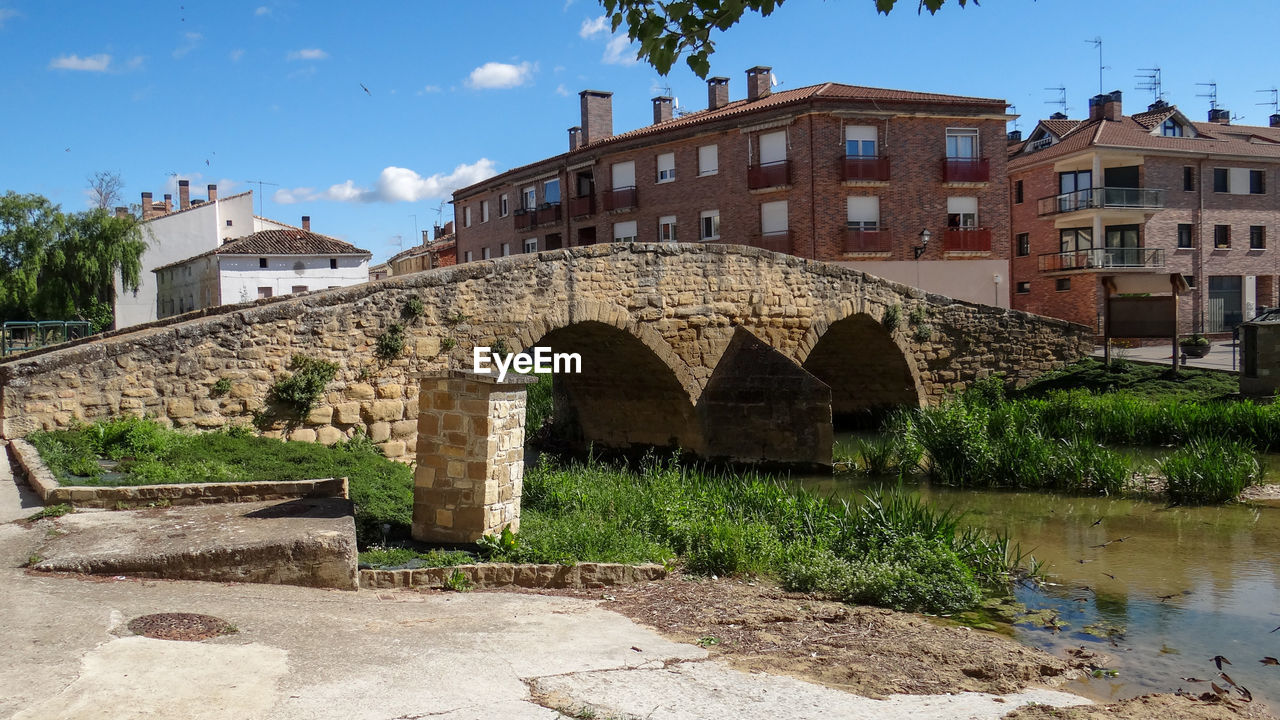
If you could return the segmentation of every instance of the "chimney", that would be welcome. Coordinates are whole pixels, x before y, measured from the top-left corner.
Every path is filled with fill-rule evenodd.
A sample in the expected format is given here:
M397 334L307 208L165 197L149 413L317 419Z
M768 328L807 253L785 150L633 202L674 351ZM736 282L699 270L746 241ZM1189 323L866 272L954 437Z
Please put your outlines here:
M1158 99L1151 103L1148 107L1148 111L1152 112L1165 109L1169 107L1168 103L1162 99Z
M1280 113L1272 114L1269 119L1269 127L1276 128L1280 127Z
M673 116L673 99L668 96L660 96L652 98L653 108L653 122L655 125L672 120Z
M190 208L190 189L188 180L179 180L178 185L180 209L184 210Z
M729 78L720 76L708 78L708 110L715 110L725 106L729 101Z
M1049 119L1058 120L1064 120L1069 118L1065 113L1060 112L1056 112L1051 115Z
M309 215L305 215L301 217L301 225L303 230L307 232L311 232L311 219Z
M772 80L771 67L765 66L756 66L746 71L747 79L748 101L753 101L768 97L771 93Z
M444 228L444 236L454 235L454 223L452 220L446 222Z
M579 126L575 126L568 129L569 141L569 151L573 151L582 146L582 128Z
M127 206L116 206L114 209L115 217L120 218L125 218L129 217L129 210Z
M612 92L585 90L580 93L582 140L582 145L589 145L595 142L612 136Z
M1107 94L1100 94L1089 99L1090 120L1104 119L1117 122L1122 116L1122 92L1117 90Z
M217 184L209 184L207 187L207 199L209 202L213 202L217 200Z
M1211 108L1208 115L1208 122L1225 125L1229 125L1231 117L1230 111L1224 108Z
M1021 130L1014 130L1007 133L1007 140L1008 144L1013 144L1018 143L1022 141L1022 134Z
M164 194L163 211L165 213L171 212L173 208L172 199L172 194Z
M153 216L152 197L152 193L148 192L141 192L141 201L142 215L144 220Z

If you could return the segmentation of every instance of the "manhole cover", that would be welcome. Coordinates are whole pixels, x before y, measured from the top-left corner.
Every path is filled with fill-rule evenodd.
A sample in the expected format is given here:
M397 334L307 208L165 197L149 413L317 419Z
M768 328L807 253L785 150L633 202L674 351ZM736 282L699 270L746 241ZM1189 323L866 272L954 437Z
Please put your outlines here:
M157 639L187 641L198 641L222 635L236 632L235 628L223 619L207 615L188 613L161 613L137 617L128 623L128 627L133 633Z

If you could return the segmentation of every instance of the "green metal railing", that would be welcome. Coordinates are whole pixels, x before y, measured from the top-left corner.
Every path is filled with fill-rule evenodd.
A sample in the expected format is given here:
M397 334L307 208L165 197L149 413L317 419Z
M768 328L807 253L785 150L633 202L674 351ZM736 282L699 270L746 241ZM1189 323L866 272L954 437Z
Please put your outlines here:
M83 321L11 321L0 324L0 357L21 353L48 345L52 345L88 336L90 332L89 322Z

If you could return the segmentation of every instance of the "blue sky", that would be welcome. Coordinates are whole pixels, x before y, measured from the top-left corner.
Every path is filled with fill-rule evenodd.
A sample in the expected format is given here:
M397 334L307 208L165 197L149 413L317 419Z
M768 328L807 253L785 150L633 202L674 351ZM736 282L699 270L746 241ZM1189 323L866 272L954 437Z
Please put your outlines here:
M250 188L246 180L267 180L262 214L291 223L309 213L315 230L349 240L382 258L414 242L415 227L430 228L451 188L564 150L567 128L578 123L578 90L613 90L615 132L651 122L650 98L668 88L691 111L706 107L706 85L680 64L663 79L596 20L603 14L596 0L338 3L261 0L254 2L73 2L0 0L0 192L42 193L72 211L86 207L85 176L100 169L122 173L126 201L136 203L141 191L172 192L178 177L191 179L195 197L215 181L224 195ZM1087 111L1087 99L1098 91L1097 52L1085 39L1103 37L1104 88L1124 90L1126 113L1146 107L1151 93L1137 89L1139 68L1161 66L1166 99L1202 120L1209 105L1198 82L1218 82L1218 101L1248 124L1265 124L1271 111L1259 90L1280 85L1280 63L1273 50L1280 5L1272 0L985 0L979 8L948 5L936 16L918 15L909 0L888 18L875 14L873 0L789 0L769 19L750 18L719 38L711 73L730 77L731 98L745 95L745 68L770 64L783 89L826 81L1005 98L1015 105L1024 131L1055 110L1048 87L1065 86L1073 118Z

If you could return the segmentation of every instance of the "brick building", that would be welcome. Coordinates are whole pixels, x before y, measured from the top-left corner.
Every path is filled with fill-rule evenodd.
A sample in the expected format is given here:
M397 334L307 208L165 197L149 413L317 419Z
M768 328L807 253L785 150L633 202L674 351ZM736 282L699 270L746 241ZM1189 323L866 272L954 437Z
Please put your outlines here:
M1026 140L1010 144L1008 165L1014 245L1012 264L1015 308L1067 319L1100 329L1107 283L1122 275L1181 273L1190 288L1179 299L1180 332L1225 332L1254 315L1258 308L1277 305L1277 253L1269 246L1280 225L1280 197L1276 192L1280 162L1280 115L1271 116L1271 127L1232 126L1228 110L1211 109L1208 122L1193 122L1175 106L1160 102L1133 116L1123 115L1120 91L1091 98L1088 120L1072 120L1060 115L1039 122Z
M406 249L388 259L387 263L391 275L399 276L456 264L456 244L452 220L443 226L435 226L433 231L422 230L422 244Z
M1006 172L1006 101L826 83L772 93L770 67L747 70L747 98L730 101L728 78L710 78L706 110L676 115L671 97L653 97L653 124L614 135L611 93L591 90L580 92L581 124L569 129L569 151L510 171L454 192L458 262L600 242L738 242L850 266L884 277L963 299L1007 306L1009 301L1009 235Z

